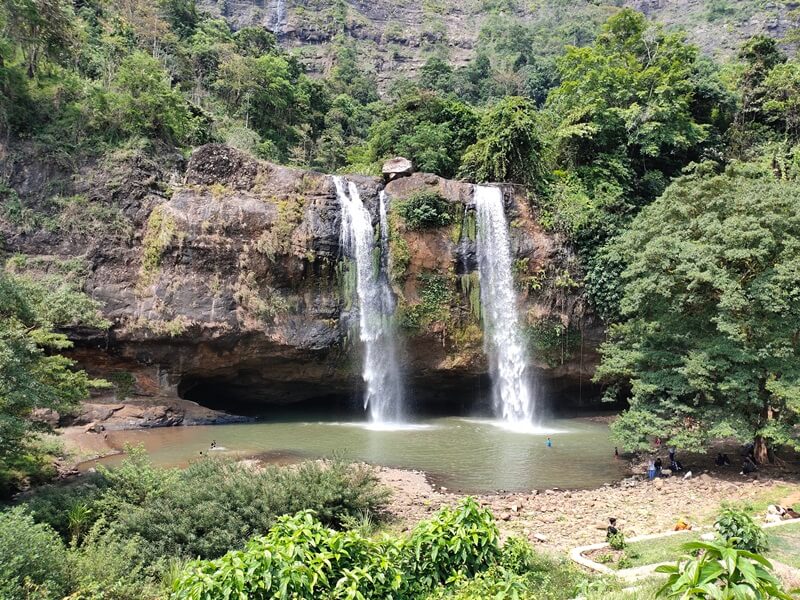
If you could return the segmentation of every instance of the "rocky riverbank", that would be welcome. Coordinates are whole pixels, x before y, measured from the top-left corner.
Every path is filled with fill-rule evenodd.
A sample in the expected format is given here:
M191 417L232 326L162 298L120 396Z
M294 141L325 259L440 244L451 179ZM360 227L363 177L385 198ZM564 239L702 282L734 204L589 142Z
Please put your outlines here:
M478 495L479 502L493 511L505 535L521 535L547 551L564 552L575 546L604 541L608 517L616 517L626 537L671 531L680 518L695 526L711 524L722 502L748 503L758 510L764 510L768 504L794 505L800 503L800 485L794 476L783 478L780 473L767 468L758 479L747 479L733 472L707 472L687 480L679 477L660 479L653 482L631 479L596 489L579 491L547 490L540 492ZM378 468L379 477L393 492L390 511L398 527L405 529L445 505L453 505L462 495L431 485L424 473Z

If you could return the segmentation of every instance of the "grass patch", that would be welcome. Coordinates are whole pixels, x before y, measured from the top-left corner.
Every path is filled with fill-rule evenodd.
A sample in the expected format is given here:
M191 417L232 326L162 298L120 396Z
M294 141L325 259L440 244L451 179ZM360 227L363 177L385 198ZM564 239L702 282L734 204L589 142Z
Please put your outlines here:
M614 569L624 569L665 562L673 562L683 555L681 548L685 543L699 539L701 532L697 531L691 531L659 539L644 540L636 542L629 542L624 551L615 552L605 548L597 552L592 559ZM603 557L603 562L597 559Z
M767 559L778 561L790 566L800 569L800 523L765 530L768 538L769 550L767 553Z

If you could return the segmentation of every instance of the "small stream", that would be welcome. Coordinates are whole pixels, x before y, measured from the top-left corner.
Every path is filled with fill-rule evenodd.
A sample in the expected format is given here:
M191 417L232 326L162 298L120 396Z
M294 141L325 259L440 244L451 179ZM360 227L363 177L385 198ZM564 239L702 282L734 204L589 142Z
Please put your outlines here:
M518 491L558 487L564 489L594 488L623 477L626 473L626 462L615 459L607 425L586 419L558 419L547 422L536 430L521 432L504 428L502 421L454 417L423 419L416 424L393 427L342 421L291 420L215 426L181 427L113 432L109 433L109 442L120 448L127 444L143 444L156 464L166 466L181 466L203 454L246 457L259 456L270 462L285 464L307 459L333 456L387 466L425 471L434 481L454 491L477 493L501 490ZM119 455L101 460L104 464L113 464L122 460ZM548 434L552 440L552 448L545 445ZM217 449L210 451L211 441L216 441Z

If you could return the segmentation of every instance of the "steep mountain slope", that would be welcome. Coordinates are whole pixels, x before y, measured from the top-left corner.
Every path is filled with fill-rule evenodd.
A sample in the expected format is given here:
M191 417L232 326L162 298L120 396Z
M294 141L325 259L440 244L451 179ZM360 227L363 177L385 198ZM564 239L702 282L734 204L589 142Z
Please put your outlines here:
M765 2L750 0L626 0L620 2L547 0L425 0L421 2L401 0L200 0L199 5L210 13L224 17L236 28L259 24L277 33L285 45L295 49L313 71L324 73L330 68L335 50L335 33L345 31L356 46L363 65L375 71L384 90L390 82L416 74L428 58L439 55L455 66L467 64L482 44L490 44L504 31L520 26L530 33L543 54L555 54L565 42L579 44L590 41L597 25L623 6L633 7L666 26L684 28L691 40L711 55L729 55L748 37L761 32L782 40L796 22L795 10L800 6L799 2Z

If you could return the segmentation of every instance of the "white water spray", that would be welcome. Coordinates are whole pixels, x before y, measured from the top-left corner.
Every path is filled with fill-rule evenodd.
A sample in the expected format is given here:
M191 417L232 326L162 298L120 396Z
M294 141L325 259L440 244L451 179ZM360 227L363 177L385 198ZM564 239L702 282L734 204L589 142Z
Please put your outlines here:
M528 429L534 427L535 409L535 399L530 388L527 369L528 357L520 326L512 273L512 262L508 227L504 212L502 190L495 187L475 186L474 193L477 215L477 251L479 267L485 347L489 360L495 413L513 428Z
M346 255L354 261L356 272L356 292L358 303L360 329L359 333L365 352L362 374L366 387L364 406L369 412L370 419L374 424L399 423L403 416L403 391L392 322L394 302L389 284L385 275L388 252L388 234L384 194L380 198L380 222L381 228L380 261L374 261L376 248L371 216L361 200L359 192L355 184L335 175L334 181L341 210L341 243Z

